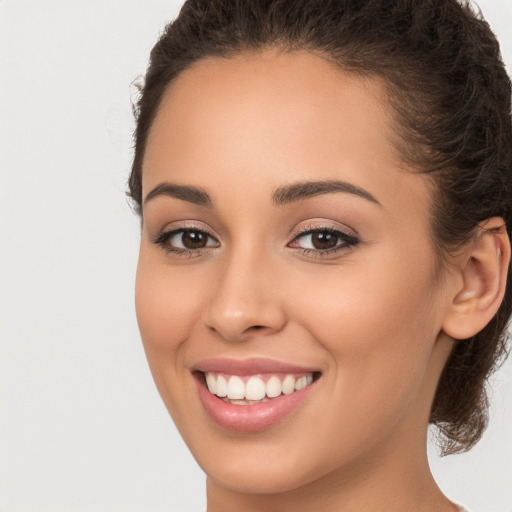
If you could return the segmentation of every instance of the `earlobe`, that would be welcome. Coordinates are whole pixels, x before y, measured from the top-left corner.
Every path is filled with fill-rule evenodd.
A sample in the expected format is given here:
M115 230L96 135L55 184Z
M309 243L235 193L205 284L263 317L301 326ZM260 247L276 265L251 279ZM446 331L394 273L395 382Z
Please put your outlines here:
M496 313L503 299L510 260L510 241L502 218L496 217L487 220L480 224L474 238L468 244L460 258L457 279L457 288L452 295L443 323L443 330L446 334L455 339L466 339L473 336L483 329Z

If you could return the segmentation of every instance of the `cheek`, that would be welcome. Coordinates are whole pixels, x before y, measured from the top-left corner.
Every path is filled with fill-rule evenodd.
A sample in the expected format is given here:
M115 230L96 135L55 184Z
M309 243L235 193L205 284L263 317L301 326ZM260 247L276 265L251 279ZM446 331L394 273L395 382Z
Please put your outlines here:
M365 404L372 408L380 406L377 397L382 397L383 412L390 409L390 401L394 401L397 408L401 407L421 384L440 328L433 295L435 287L429 271L430 265L425 261L422 268L405 261L397 265L394 258L383 253L379 259L379 264L351 265L334 269L329 277L320 277L309 284L307 294L296 294L295 316L307 319L306 324L314 339L325 348L335 369L333 386L349 401L354 401L360 408Z
M193 387L187 384L190 378L183 360L185 347L200 319L203 298L200 287L183 271L171 269L160 261L155 261L155 257L141 249L137 270L135 295L136 311L141 337L149 366L156 386L170 414L185 438L180 419L184 416L178 412L188 405Z
M173 355L179 346L186 341L198 320L200 314L202 301L202 288L197 287L193 279L188 278L187 273L176 270L171 270L164 265L154 262L141 251L137 271L135 297L137 318L142 339L151 368L160 361L162 365L169 362L168 357Z

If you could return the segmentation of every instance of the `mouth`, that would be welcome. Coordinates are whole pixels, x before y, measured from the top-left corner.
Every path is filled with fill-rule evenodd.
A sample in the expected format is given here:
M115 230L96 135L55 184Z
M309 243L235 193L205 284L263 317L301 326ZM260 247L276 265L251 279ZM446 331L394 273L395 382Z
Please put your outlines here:
M290 395L311 385L318 376L315 372L310 372L303 374L287 374L279 373L275 374L244 376L242 375L232 375L216 372L207 372L203 374L204 383L211 394L221 398L224 402L236 405L249 406L267 402L282 395Z
M215 424L226 430L242 432L253 432L274 426L294 411L298 410L303 405L323 373L318 370L304 369L272 361L262 360L237 361L233 360L212 360L196 366L193 372L201 402L206 413Z

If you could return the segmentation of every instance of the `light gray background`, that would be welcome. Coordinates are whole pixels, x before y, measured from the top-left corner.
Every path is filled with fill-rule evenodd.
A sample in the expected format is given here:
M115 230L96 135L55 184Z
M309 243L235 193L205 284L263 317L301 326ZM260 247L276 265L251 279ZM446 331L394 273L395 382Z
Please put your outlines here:
M145 0L0 0L0 206L1 252L0 297L1 303L0 394L0 512L200 511L204 505L204 475L196 466L167 415L152 382L138 334L133 303L133 286L138 244L138 221L128 207L124 193L131 155L130 83L145 70L148 54L166 20L176 16L181 1ZM435 476L448 495L478 512L511 512L512 508L512 366L510 361L496 377L491 426L480 444L468 455L432 460ZM480 0L481 7L499 37L508 67L512 71L512 0Z

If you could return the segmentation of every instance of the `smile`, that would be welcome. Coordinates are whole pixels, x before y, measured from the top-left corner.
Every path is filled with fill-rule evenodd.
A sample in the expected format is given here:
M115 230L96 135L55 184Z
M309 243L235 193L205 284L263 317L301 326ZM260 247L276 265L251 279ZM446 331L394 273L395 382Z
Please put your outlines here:
M273 427L279 424L288 416L303 409L322 375L320 371L292 365L274 360L260 359L237 360L233 359L211 359L197 364L193 369L198 395L207 418L224 430L240 432L255 432Z
M300 375L283 374L243 376L215 373L217 372L206 372L205 377L206 384L210 393L222 399L226 402L236 405L255 405L283 395L289 395L306 387L312 384L314 379L313 373L309 373Z

